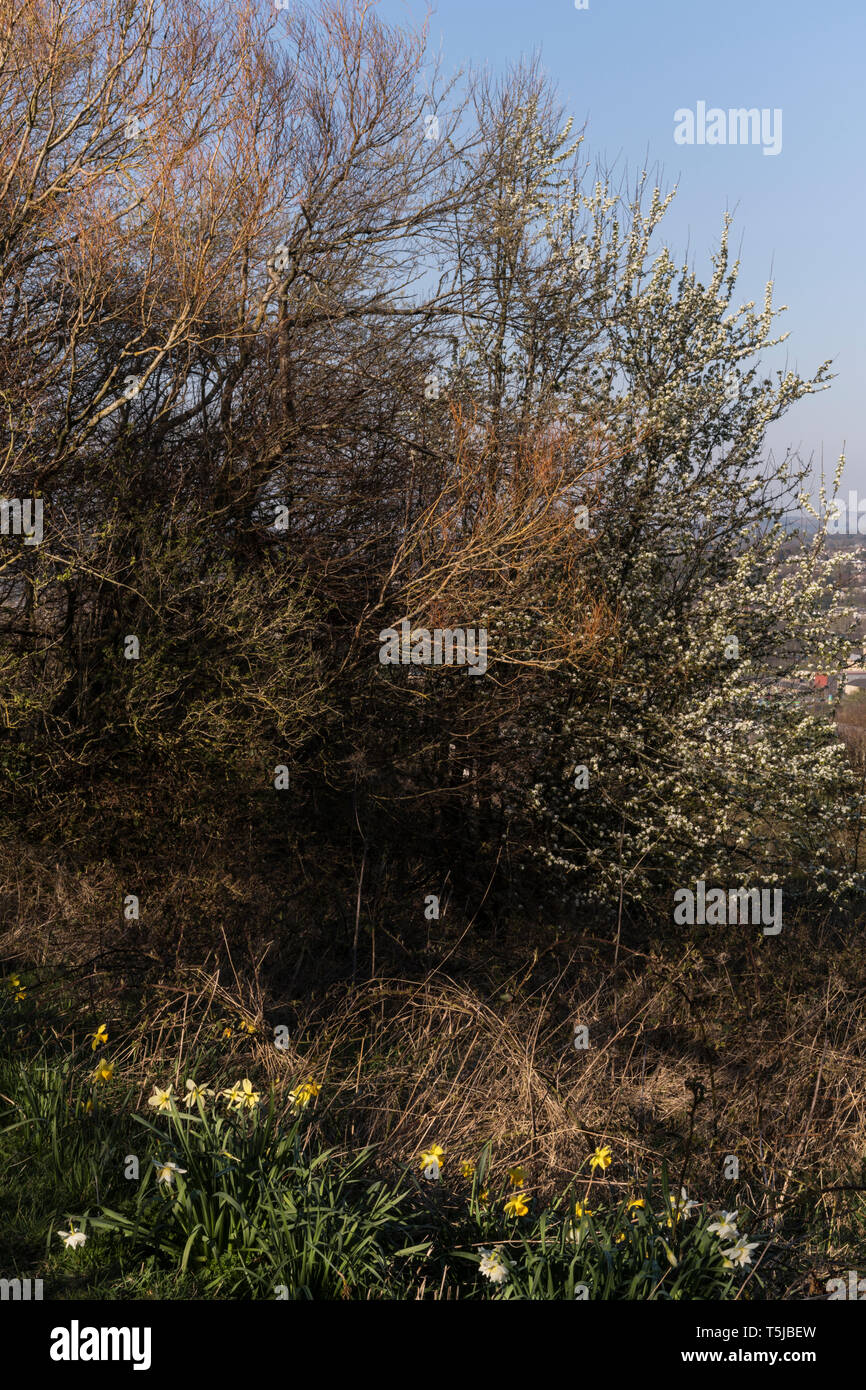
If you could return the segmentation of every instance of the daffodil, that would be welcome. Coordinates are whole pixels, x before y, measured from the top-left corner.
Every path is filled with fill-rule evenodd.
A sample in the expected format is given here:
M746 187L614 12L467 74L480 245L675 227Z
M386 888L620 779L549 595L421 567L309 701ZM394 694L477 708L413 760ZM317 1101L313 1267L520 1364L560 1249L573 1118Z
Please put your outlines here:
M752 1252L758 1248L758 1242L747 1243L744 1236L740 1236L733 1246L721 1251L725 1268L742 1267L752 1262Z
M578 1244L582 1238L584 1230L582 1223L584 1218L589 1218L595 1213L578 1200L575 1204L575 1216L577 1220L570 1220L566 1228L566 1235L568 1239Z
M71 1223L69 1231L58 1231L57 1233L63 1240L65 1248L76 1248L85 1244L87 1237L85 1233L81 1231L75 1231Z
M23 1001L26 996L26 988L22 986L20 978L16 973L7 977L6 984L15 1001Z
M469 1160L462 1160L460 1165L461 1169L461 1174L464 1179L470 1180L474 1175L475 1169L473 1163Z
M293 1089L290 1093L290 1100L296 1113L309 1105L310 1101L314 1099L319 1095L321 1088L314 1080L308 1078L306 1082Z
M251 1081L245 1078L242 1082L242 1098L241 1103L244 1108L252 1109L260 1103L261 1093L255 1090Z
M600 1168L604 1170L608 1168L612 1161L612 1152L609 1146L597 1147L589 1160L591 1169Z
M508 1281L509 1275L508 1266L499 1248L487 1249L481 1247L480 1252L481 1257L479 1265L480 1273L495 1284L502 1284Z
M99 1082L107 1082L112 1079L114 1072L114 1064L104 1060L100 1062L93 1074L93 1080Z
M478 1198L480 1205L485 1206L489 1205L489 1189L484 1189L479 1194Z
M100 1046L107 1044L108 1040L108 1033L106 1024L100 1024L95 1032L90 1036L92 1040L92 1051L94 1051Z
M244 1100L244 1094L240 1080L228 1088L224 1089L221 1093L222 1098L226 1099L231 1106L239 1106L243 1104Z
M506 1215L517 1217L522 1217L528 1215L529 1210L524 1195L518 1192L506 1200L504 1207L504 1211Z
M629 1201L627 1209L630 1210L645 1208L646 1204L645 1199L634 1199Z
M706 1228L711 1234L715 1234L719 1240L738 1240L740 1235L736 1224L739 1213L735 1210L728 1212L721 1211L715 1214L716 1219Z
M174 1182L176 1174L184 1174L188 1171L181 1168L172 1161L162 1161L154 1159L153 1161L157 1171L157 1182L170 1185Z
M155 1085L153 1093L148 1100L148 1105L156 1109L158 1113L170 1111L173 1103L173 1095L171 1085L161 1088Z
M214 1093L213 1090L204 1086L200 1086L191 1079L187 1079L185 1084L186 1094L184 1098L184 1104L189 1108L194 1104L203 1103L207 1097L212 1097Z
M687 1216L691 1215L692 1211L699 1207L701 1204L694 1200L688 1198L687 1190L683 1187L680 1188L680 1196L677 1200L671 1193L669 1200L671 1208L677 1215L683 1214Z
M420 1156L420 1166L423 1174L428 1180L435 1181L439 1179L445 1152L439 1145L433 1144L429 1149L422 1152Z
M239 1030L248 1034L249 1035L254 1035L257 1031L255 1025L241 1018L238 1023Z
M522 1166L515 1166L508 1171L508 1181L512 1188L522 1188L525 1183L525 1172Z

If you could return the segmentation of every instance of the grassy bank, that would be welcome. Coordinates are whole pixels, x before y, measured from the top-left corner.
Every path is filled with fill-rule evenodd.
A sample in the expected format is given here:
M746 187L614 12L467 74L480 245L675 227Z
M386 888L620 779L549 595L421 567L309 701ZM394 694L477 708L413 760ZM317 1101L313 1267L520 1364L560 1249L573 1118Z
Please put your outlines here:
M495 965L473 986L436 969L420 980L372 979L301 1001L272 1002L259 983L197 971L135 990L119 989L106 971L80 978L8 975L5 989L2 1158L7 1177L2 1225L2 1275L42 1278L50 1298L522 1298L663 1299L800 1298L822 1294L827 1280L856 1266L864 1237L860 947L840 944L837 928L826 923L821 933L788 932L785 955L761 956L760 947L641 952L623 947L615 969L604 945L563 953L552 945L518 973Z

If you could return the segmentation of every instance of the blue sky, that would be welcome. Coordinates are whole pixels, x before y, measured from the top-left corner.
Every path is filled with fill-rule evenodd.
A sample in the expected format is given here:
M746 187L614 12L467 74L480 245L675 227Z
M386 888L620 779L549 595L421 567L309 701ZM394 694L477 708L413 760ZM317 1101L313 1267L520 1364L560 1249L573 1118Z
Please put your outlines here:
M777 451L791 445L831 474L844 444L847 458L844 485L866 491L866 425L862 411L866 309L861 247L864 240L864 54L866 50L865 0L729 0L725 5L696 0L589 0L589 10L577 11L572 0L439 0L429 20L429 48L441 54L443 74L472 63L499 72L522 55L537 51L577 124L587 123L585 153L619 169L659 168L664 184L678 183L678 195L664 222L664 241L681 256L686 250L704 279L726 208L734 213L732 245L743 261L737 301L762 300L767 278L776 281L775 303L790 306L778 323L791 337L766 360L773 367L788 365L808 376L824 359L833 358L836 377L829 391L798 403L774 429L767 442ZM710 107L782 108L782 149L777 155L765 155L759 145L679 145L674 142L674 112L701 102ZM382 18L421 21L428 10L424 0L381 0Z

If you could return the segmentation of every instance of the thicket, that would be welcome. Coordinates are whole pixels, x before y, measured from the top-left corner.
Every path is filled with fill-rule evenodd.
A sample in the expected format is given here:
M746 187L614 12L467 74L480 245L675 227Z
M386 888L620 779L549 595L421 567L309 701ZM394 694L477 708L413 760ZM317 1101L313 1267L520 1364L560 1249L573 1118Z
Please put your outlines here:
M35 963L123 952L166 965L236 946L339 975L388 952L415 952L428 938L427 894L441 898L440 938L515 910L577 922L589 902L600 931L668 902L671 885L716 875L737 885L797 878L836 889L854 883L847 837L857 804L847 760L831 723L767 684L838 660L833 584L820 540L787 554L779 519L807 483L805 466L762 456L764 430L794 402L829 382L827 363L809 379L760 366L775 333L771 296L738 309L726 221L706 277L665 250L659 227L671 197L641 172L629 189L595 171L537 64L524 64L500 79L440 79L419 36L389 27L372 10L90 0L5 6L0 45L0 493L43 504L43 543L4 534L0 575L3 911L11 953ZM488 670L379 663L379 632L406 619L412 628L487 628Z

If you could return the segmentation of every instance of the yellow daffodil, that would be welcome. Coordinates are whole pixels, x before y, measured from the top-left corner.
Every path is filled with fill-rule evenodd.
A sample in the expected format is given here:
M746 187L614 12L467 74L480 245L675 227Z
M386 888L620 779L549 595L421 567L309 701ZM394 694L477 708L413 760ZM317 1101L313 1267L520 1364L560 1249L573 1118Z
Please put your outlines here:
M293 1089L290 1093L290 1098L293 1108L296 1112L307 1107L311 1101L319 1095L321 1088L313 1079L309 1078L306 1082Z
M645 1208L646 1204L645 1199L634 1199L628 1202L628 1210Z
M255 1025L245 1020L240 1019L238 1024L239 1030L253 1036L257 1031Z
M608 1168L612 1161L612 1153L610 1147L605 1145L596 1149L590 1158L590 1169L600 1168L604 1170Z
M16 973L7 977L6 984L14 1000L19 1001L23 1001L26 996L26 988L22 986L20 978Z
M575 1205L575 1213L578 1218L588 1217L594 1214L593 1210L586 1207L578 1200Z
M107 1026L104 1024L100 1024L95 1032L91 1035L92 1041L92 1051L94 1051L100 1046L107 1044L108 1038Z
M489 1189L484 1189L479 1194L479 1204L486 1207L489 1203Z
M461 1174L464 1179L470 1180L474 1175L475 1169L473 1163L469 1160L462 1160L460 1165L461 1169Z
M153 1093L148 1100L148 1105L154 1108L159 1112L171 1111L173 1097L171 1085L161 1088L155 1085Z
M526 1216L529 1210L523 1193L517 1193L505 1201L504 1208L505 1214L510 1216L521 1217Z
M104 1060L100 1062L93 1074L93 1080L99 1082L107 1082L112 1079L114 1072L114 1064Z
M438 1144L434 1144L427 1150L421 1152L420 1159L420 1166L422 1169L428 1166L432 1162L437 1162L441 1167L441 1162L445 1156L445 1152Z
M508 1171L508 1179L509 1183L512 1188L522 1188L525 1183L525 1172L522 1166L515 1166Z
M429 1149L422 1152L420 1156L420 1166L424 1177L432 1182L440 1179L445 1152L440 1146L434 1144Z

